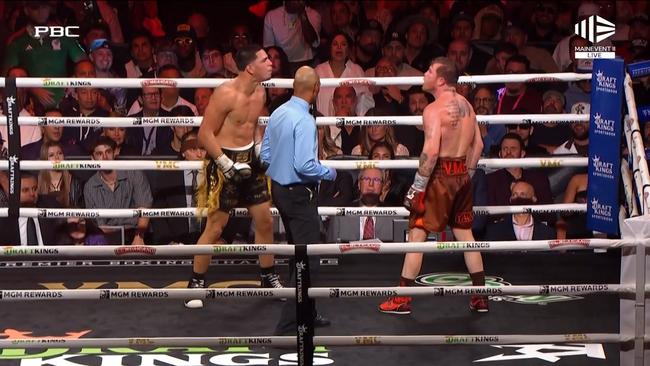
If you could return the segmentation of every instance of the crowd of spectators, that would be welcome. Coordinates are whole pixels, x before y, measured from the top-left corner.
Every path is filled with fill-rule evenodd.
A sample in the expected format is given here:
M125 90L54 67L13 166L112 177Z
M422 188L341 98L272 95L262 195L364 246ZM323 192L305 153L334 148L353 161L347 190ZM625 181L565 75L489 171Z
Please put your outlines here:
M627 62L650 59L648 2L603 0L591 1L430 1L420 0L398 1L326 0L242 1L239 7L249 10L246 18L230 20L226 3L135 1L0 1L0 54L4 54L2 75L9 77L145 78L231 78L238 74L233 55L245 44L260 43L273 63L273 78L291 78L298 67L310 64L322 78L422 76L437 55L451 58L462 75L541 73L564 71L591 72L589 60L576 60L573 50L590 42L574 34L574 23L596 14L616 23L616 34L599 44L616 46L616 53ZM138 208L193 207L198 171L23 171L20 204L33 207ZM22 159L64 160L72 158L100 160L127 159L154 159L203 160L206 152L199 146L195 128L146 126L139 128L20 126ZM139 89L113 88L20 88L17 97L20 116L79 117L115 117L202 116L213 90L146 86ZM21 218L19 244L143 244L193 243L201 229L201 221L193 218L69 219L64 221ZM509 168L473 172L475 205L539 204L585 202L587 179L584 169L533 169ZM456 91L466 97L478 115L589 113L591 81L566 83L459 84ZM587 156L589 123L548 123L542 124L480 125L486 158L546 157L556 155ZM319 126L319 159L402 159L419 157L425 139L421 126L344 126ZM420 116L433 97L420 88L406 85L384 86L357 84L352 86L322 87L315 108L319 116ZM411 171L367 169L360 171L340 171L335 181L320 184L320 206L399 206L410 183ZM477 217L474 224L475 237L491 240L589 237L584 215L520 215ZM323 239L328 241L393 240L391 218L364 216L324 219ZM80 38L35 36L35 25L80 25ZM226 240L249 239L250 219L233 220L225 232ZM271 88L267 90L267 115L291 97L291 89ZM638 101L650 105L650 83L647 76L634 83ZM7 206L8 181L5 172L0 172L0 206ZM0 155L7 151L5 123L0 124ZM646 123L643 135L647 144L650 140L650 123Z

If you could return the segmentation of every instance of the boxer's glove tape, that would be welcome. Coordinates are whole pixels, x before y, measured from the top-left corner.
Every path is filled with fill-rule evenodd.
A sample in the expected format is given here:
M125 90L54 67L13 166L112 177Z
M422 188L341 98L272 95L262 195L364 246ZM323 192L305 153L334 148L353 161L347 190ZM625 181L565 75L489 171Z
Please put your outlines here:
M238 181L248 179L252 176L252 170L249 164L245 163L234 163L229 157L222 153L219 157L215 160L218 167L226 178L229 179Z
M422 176L416 172L413 184L412 184L407 193L404 201L404 205L407 209L413 213L420 214L424 213L425 209L425 192L429 177Z

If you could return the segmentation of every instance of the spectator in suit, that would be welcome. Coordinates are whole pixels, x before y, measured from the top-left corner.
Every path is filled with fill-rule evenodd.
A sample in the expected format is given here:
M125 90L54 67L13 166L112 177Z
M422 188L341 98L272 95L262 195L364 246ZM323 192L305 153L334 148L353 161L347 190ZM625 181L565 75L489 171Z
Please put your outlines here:
M503 168L487 175L488 201L488 205L509 205L511 196L510 185L517 180L524 180L532 184L539 204L549 204L553 203L548 176L542 171L535 169L511 168ZM500 145L499 158L506 159L521 158L525 157L524 144L518 134L508 133L503 138ZM545 215L546 221L555 221L553 215Z
M60 220L48 218L29 218L23 217L16 219L6 217L0 219L0 227L4 229L2 234L4 242L20 246L33 246L56 245L58 234L61 228L60 224ZM35 174L28 171L21 171L21 180L20 203L21 207L61 208L60 204L52 197L38 194L38 180ZM18 227L18 231L9 228Z
M140 154L149 156L156 146L166 146L172 138L172 130L168 127L154 126L145 126L141 128L133 128L128 131L127 142L137 148ZM168 116L168 112L161 108L161 89L154 87L142 87L140 101L143 107L140 111L129 117L157 117Z
M196 192L197 184L200 180L201 170L153 171L151 182L153 197L153 208L190 207L196 207ZM183 243L188 244L197 242L200 232L200 219L195 217L183 218L164 217L152 219L153 242L157 244ZM207 152L199 146L196 132L190 131L182 136L180 152L184 161L203 161Z
M60 143L63 136L64 127L57 125L40 126L41 136L39 140L26 145L21 148L22 159L27 160L36 160L40 159L41 151L41 147L46 143L53 142ZM87 155L77 144L65 144L61 143L61 147L65 155L70 156L76 156ZM62 117L61 111L57 109L52 109L45 112L45 117Z
M486 229L485 240L490 241L538 240L551 240L556 238L555 231L537 219L530 213L521 213L507 216L503 221L496 223L488 224ZM537 203L537 198L532 184L522 180L519 180L512 183L511 189L510 204L515 205L524 205L529 206Z
M350 86L342 86L336 88L333 96L334 116L341 117L357 116L356 112L357 96L354 88ZM331 131L330 129L332 139L334 140L337 146L341 148L343 154L348 155L350 154L354 146L358 143L360 134L360 127L358 126L347 125L340 127L332 126Z
M38 193L42 195L49 195L58 201L61 207L68 208L74 208L83 207L83 191L81 182L67 170L41 170L38 176ZM58 162L65 159L64 151L60 143L53 141L42 144L39 159Z
M331 218L327 234L327 242L348 242L353 241L378 239L384 241L392 241L393 237L392 227L393 217L371 216L336 216ZM384 183L384 174L380 169L371 168L362 170L359 174L358 185L360 192L360 199L354 202L353 205L361 207L376 207L380 205L380 197Z

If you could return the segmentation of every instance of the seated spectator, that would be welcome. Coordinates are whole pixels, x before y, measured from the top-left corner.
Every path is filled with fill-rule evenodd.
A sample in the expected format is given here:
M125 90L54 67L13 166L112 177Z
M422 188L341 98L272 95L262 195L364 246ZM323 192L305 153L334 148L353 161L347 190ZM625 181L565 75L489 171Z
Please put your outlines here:
M374 19L369 19L363 27L359 31L356 36L355 48L353 53L355 61L364 71L376 65L381 56L381 44L383 36L383 29L380 23Z
M156 146L163 146L169 143L173 137L171 129L167 127L152 125L154 126L145 126L141 128L133 128L128 131L127 141L137 149L141 155L150 155ZM140 102L144 108L138 112L129 117L154 117L169 116L168 112L161 108L161 88L151 87L142 87L141 91Z
M272 78L291 78L294 76L289 74L289 62L287 57L283 50L276 46L266 47L265 50L272 63ZM266 88L267 98L266 105L269 115L276 109L290 99L293 91L289 88ZM322 115L319 110L316 113Z
M487 174L488 205L509 205L511 196L510 185L517 180L524 180L532 184L539 204L549 204L553 203L548 176L544 172L536 169L510 168L503 168L491 173ZM522 158L525 157L524 143L518 134L508 133L503 138L500 145L499 158L506 159ZM554 221L549 215L548 219L543 221Z
M41 159L41 148L45 143L54 142L60 143L63 136L63 132L65 128L58 125L48 125L40 127L41 135L42 136L39 140L26 145L21 148L22 159L27 160L36 160ZM61 144L64 154L68 156L79 156L87 154L77 144ZM45 112L45 117L62 117L61 112L57 109L52 109Z
M401 114L401 106L404 100L405 99L401 89L395 85L387 85L389 86L374 87L373 99L375 108L382 109L380 110L387 112L383 115L389 115L393 116ZM374 69L376 77L397 77L397 70L390 58L382 57L378 62Z
M384 183L380 199L383 206L399 206L403 205L404 197L410 186L408 182L409 178L402 174L400 170L388 170L384 170ZM381 141L374 144L369 153L369 159L374 160L391 160L395 159L395 154L392 145L391 145L385 141Z
M555 232L545 224L541 222L530 213L520 213L506 216L502 222L488 224L486 229L485 240L490 241L540 240L551 240L556 238ZM528 206L536 204L537 200L533 186L529 183L522 180L512 182L510 200L510 204L515 206L519 205Z
M493 3L480 8L476 13L474 20L476 26L473 33L472 40L479 41L476 43L488 52L491 51L490 46L483 46L483 44L501 40L504 23L504 10L500 3Z
M505 83L505 87L499 90L496 114L514 114L516 109L522 109L534 113L540 113L542 109L542 100L541 96L537 90L528 87L526 83ZM508 59L505 69L507 74L524 74L530 72L529 61L525 56L515 55Z
M150 208L152 204L152 198L149 184L143 173L138 170L121 171L111 170L99 170L89 179L84 188L84 198L86 207L91 209L102 208ZM144 237L148 230L149 218L143 217L135 218L98 218L97 223L101 226L115 226L124 228L125 242L134 245L144 245ZM115 144L111 139L104 137L99 137L92 146L91 155L93 160L114 160L114 152ZM101 229L110 237L109 242L114 243L121 241L114 237L122 232L106 228Z
M19 31L13 34L7 41L6 51L4 55L4 75L12 67L20 65L24 67L29 75L33 77L63 77L67 76L68 61L76 62L87 57L84 51L75 38L65 36L54 39L48 42L34 37L34 26L48 25L50 21L54 21L54 9L51 3L43 1L41 2L25 2L23 12L26 17L27 25ZM64 88L31 88L30 92L45 108L52 108L57 106L64 94Z
M329 4L331 27L324 28L321 33L325 36L321 41L331 41L337 32L342 32L352 39L354 39L358 30L353 23L352 25L353 15L347 1L335 0Z
M561 214L556 226L557 239L572 239L593 238L593 232L587 228L587 216L585 212L565 213ZM575 203L586 204L587 202L588 174L580 173L571 177L565 191L564 197L562 203Z
M548 154L553 154L556 148L569 139L571 135L571 130L570 125L563 123L550 122L550 123L537 124L535 127L535 133L530 136L530 144L538 146L546 150ZM560 114L564 113L564 107L565 99L563 94L555 90L547 90L543 96L543 113L548 114Z
M26 116L41 115L42 105L38 102L28 93L29 89L27 88L17 88L16 94L17 98L16 105L21 107L19 114L19 116ZM41 139L41 130L36 126L20 126L21 147ZM18 66L14 66L9 69L5 75L8 77L27 77L29 76L25 68ZM7 109L6 102L3 91L2 96L2 100L0 103L0 115L6 114ZM0 123L0 134L5 137L8 136L6 120ZM1 147L7 148L7 141L5 140Z
M224 78L224 71L225 73L223 56L224 52L218 41L211 38L205 40L203 49L201 52L201 60L207 74L206 76L210 78Z
M290 63L290 71L292 74L301 66L310 64L314 58L314 48L318 47L320 43L321 21L321 15L314 9L306 5L304 0L290 0L285 2L279 7L268 11L264 19L263 44L264 47L277 46L283 49L287 55Z
M357 116L355 112L357 100L355 89L349 86L342 86L335 89L333 97L334 116L341 117ZM343 154L348 155L350 154L354 146L358 143L360 135L360 127L358 126L346 125L342 127L332 126L330 132L332 138L336 145L341 148Z
M141 156L140 150L134 146L126 142L126 128L120 127L108 127L102 129L101 136L105 136L112 140L116 144L114 152L114 155L116 158L120 156Z
M578 110L579 106L591 104L591 79L581 80L569 83L569 87L564 93L566 101L565 110L568 113L576 113L580 114L585 113ZM591 73L593 66L592 60L585 60L583 59L571 64L572 69L570 71L578 73Z
M75 90L79 106L79 111L72 111L67 114L63 112L64 116L69 117L108 117L110 113L98 106L99 91L95 88L78 88ZM99 127L81 127L66 127L63 132L63 140L65 144L74 144L81 145L88 152L90 147L101 131Z
M453 61L458 71L459 75L463 75L472 74L469 69L471 59L474 51L468 40L457 39L449 43L447 50L446 57Z
M553 153L555 155L573 155L588 156L589 138L589 121L583 122L575 122L571 123L571 129L572 133L570 138L555 149Z
M380 125L373 125L369 126L362 126L360 134L360 144L355 146L352 150L351 155L368 155L375 144L379 142L386 142L393 148L396 156L408 156L409 154L408 149L397 141L392 126Z
M396 138L408 149L410 157L419 157L422 151L424 140L424 133L422 123L416 126L400 125L395 126L394 129ZM414 116L422 116L425 107L433 101L433 98L431 94L424 92L420 86L413 86L408 90L406 99L408 110L408 114Z
M79 104L77 94L77 89L73 88L66 88L64 98L59 102L58 107L62 112L64 116L79 116ZM79 78L95 78L97 77L94 63L90 60L84 59L75 64L73 70L72 77Z
M10 228L15 227L16 220L8 217L2 217L0 220L0 227L4 229L2 235L5 242L23 246L33 246L56 245L58 236L61 229L61 222L59 219L47 218L33 218L21 217L17 219L18 225L18 236L16 236L16 231ZM38 181L36 175L28 171L21 171L20 207L58 208L62 207L53 197L38 194Z
M89 51L89 57L95 67L96 77L103 78L116 78L119 76L112 70L113 62L113 53L111 43L106 39L99 38L91 43ZM115 103L111 105L113 109L125 114L127 106L127 92L125 88L114 87L116 88L108 88L107 91L114 97Z
M155 77L156 65L153 50L153 42L149 33L145 32L137 32L131 37L130 50L131 60L124 65L125 73L127 78L151 78Z
M201 61L201 56L199 55L196 32L194 30L189 24L179 24L176 28L176 32L173 36L173 40L176 46L176 53L178 57L178 65L183 78L200 78L205 77L207 73Z
M318 192L319 196L319 205L324 206L345 207L350 205L354 199L353 188L353 182L352 175L347 171L341 170L337 172L336 180L332 181L322 180L320 184ZM333 156L342 154L341 149L336 146L330 135L329 126L318 126L318 154L319 160L326 160Z
M506 133L513 133L517 134L521 138L524 143L524 147L525 153L527 157L539 157L547 155L547 151L544 149L538 146L530 144L530 139L531 135L534 135L535 127L530 123L522 123L518 124L506 124ZM529 114L522 110L517 111L518 114Z
M415 14L407 17L397 25L396 30L405 35L406 44L405 51L405 61L411 66L424 73L428 70L432 60L438 56L442 56L444 52L438 44L434 42L435 34L434 24L427 18L420 14Z
M175 107L179 105L184 105L189 107L192 111L194 116L198 114L198 112L193 104L184 98L180 96L179 88L173 87L165 87L159 89L160 97L160 108L168 112ZM176 66L168 64L169 65L162 66L158 71L158 78L172 78L177 79L182 78L180 70ZM143 108L141 100L136 100L130 108L128 115L133 116L137 115Z
M67 170L40 170L38 177L38 193L42 195L49 195L56 199L62 208L76 208L83 207L83 192L81 182ZM63 149L60 143L53 141L42 143L39 159L57 162L65 160Z
M176 44L171 39L163 38L156 41L154 49L155 54L156 66L156 73L158 73L161 67L169 65L179 68L178 52L178 48Z
M536 43L545 48L548 52L552 52L555 45L561 39L561 35L560 31L556 25L556 21L558 17L558 4L554 1L547 0L538 3L533 14L530 25L528 28L528 41L532 43Z
M151 186L153 195L153 208L184 207L196 207L196 196L197 182L201 181L201 170L176 170L174 171L156 171L152 172ZM153 242L157 244L183 243L188 244L195 243L201 232L200 218L193 217L187 218L170 218L154 218L151 223L153 234ZM207 152L199 146L196 131L190 131L181 137L181 155L184 161L203 161Z
M492 89L486 85L480 85L475 89L470 97L476 115L493 115L495 111L496 103L495 95ZM484 146L482 156L490 156L495 155L498 150L499 143L507 131L504 126L500 124L479 124L479 130L480 130Z
M102 231L93 220L82 218L68 218L64 229L65 235L58 241L63 245L109 245L108 240Z
M213 89L209 88L196 88L194 95L194 103L197 108L198 116L203 116L206 108L209 103L211 95L212 95Z
M152 151L152 156L180 156L181 152L181 138L193 128L190 126L174 126L170 128L173 132L173 137L169 144L159 145ZM170 111L170 116L175 117L185 117L192 116L192 110L186 106L178 106Z
M509 22L505 34L505 41L516 46L518 50L518 54L525 56L530 62L530 69L547 73L554 73L559 72L559 69L550 53L544 49L528 45L528 37L522 25L515 22Z
M327 242L349 242L353 241L378 239L384 241L393 241L393 218L382 216L335 216L330 218L330 221L327 232ZM353 202L353 206L364 207L376 207L380 205L379 198L383 189L384 181L384 173L379 169L370 168L362 170L359 174L358 185L360 193L360 199Z
M320 78L359 78L364 77L364 73L360 66L354 63L350 58L350 54L353 46L352 39L345 33L339 32L334 34L331 40L329 48L329 60L315 67L316 72ZM367 86L363 85L354 85L355 92L356 96L355 115L362 116L366 114L367 110L374 106L374 102L371 94ZM333 96L335 88L331 87L321 87L316 104L317 110L325 116L330 116L334 115Z
M464 71L472 75L481 74L485 69L490 57L490 55L479 48L470 44L475 28L474 18L468 13L461 11L451 19L451 36L452 42L457 41L463 41L465 44L470 46L468 50L462 52L468 58L466 68L461 69ZM459 42L455 47L461 47Z
M507 60L514 55L518 54L518 50L516 46L511 43L503 42L497 45L494 50L494 54L492 58L490 58L485 70L485 74L505 74L505 65Z
M397 32L386 33L382 49L382 57L385 57L389 59L395 67L397 72L396 76L404 77L413 76L423 76L422 72L414 68L404 61L404 55L406 44L405 38ZM365 73L367 77L377 77L376 70L373 66L372 68L367 69ZM407 90L412 86L408 85L397 85L402 90ZM369 88L374 95L377 92L378 88L374 87Z
M224 76L228 78L236 77L239 72L234 57L238 50L252 42L252 40L248 26L243 24L238 24L233 27L230 36L230 51L224 55L224 68L225 66Z

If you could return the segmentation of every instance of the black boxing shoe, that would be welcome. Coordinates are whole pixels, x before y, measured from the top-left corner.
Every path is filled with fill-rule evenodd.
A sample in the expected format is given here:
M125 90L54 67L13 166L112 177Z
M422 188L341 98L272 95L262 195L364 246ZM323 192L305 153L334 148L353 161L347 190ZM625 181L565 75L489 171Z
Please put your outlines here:
M285 288L282 283L278 274L274 273L271 273L267 274L262 274L261 276L260 287L264 288L279 289ZM287 298L279 298L279 301L287 301Z
M204 278L200 278L193 276L188 283L188 288L199 288L203 289L206 288L206 283ZM203 308L204 304L203 305L203 300L199 299L191 299L184 302L185 307L191 309L198 309Z

